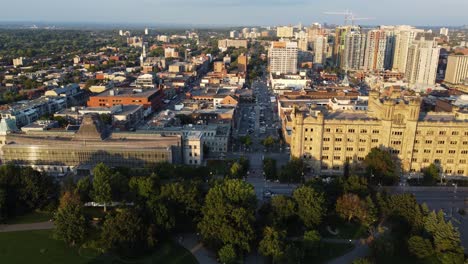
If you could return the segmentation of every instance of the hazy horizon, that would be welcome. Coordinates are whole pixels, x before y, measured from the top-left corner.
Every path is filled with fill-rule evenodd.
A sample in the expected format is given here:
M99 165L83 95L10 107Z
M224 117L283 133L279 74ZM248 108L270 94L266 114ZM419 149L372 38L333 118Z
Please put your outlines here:
M414 0L410 1L396 0L389 2L365 0L356 0L351 4L346 0L332 0L325 3L318 3L313 0L230 0L226 1L204 0L113 0L102 0L98 2L93 0L71 1L46 0L40 1L26 0L14 1L2 4L3 13L0 22L84 23L93 24L110 24L115 23L120 25L143 24L154 25L161 24L172 25L238 26L251 25L267 26L295 24L301 23L307 25L316 22L334 24L343 24L345 18L340 15L326 15L325 11L339 12L348 9L354 12L357 17L369 17L374 19L359 21L359 24L378 25L405 24L419 26L459 26L468 24L468 18L466 14L468 7L468 0L446 0L441 4L433 0Z

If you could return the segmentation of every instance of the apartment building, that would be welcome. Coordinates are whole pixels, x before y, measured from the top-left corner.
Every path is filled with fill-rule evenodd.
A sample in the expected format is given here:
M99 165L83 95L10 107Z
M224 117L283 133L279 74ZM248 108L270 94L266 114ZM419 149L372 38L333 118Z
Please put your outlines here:
M282 74L297 73L298 48L297 42L282 41L277 42L272 42L269 50L268 57L269 68L270 72Z
M449 55L448 57L447 68L445 78L445 82L456 85L458 84L462 84L466 82L468 82L468 55Z

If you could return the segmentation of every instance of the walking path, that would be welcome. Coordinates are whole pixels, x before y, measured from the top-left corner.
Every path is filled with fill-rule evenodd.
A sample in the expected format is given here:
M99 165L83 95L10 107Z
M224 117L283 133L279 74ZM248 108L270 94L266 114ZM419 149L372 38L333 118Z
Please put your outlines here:
M355 245L354 249L346 254L336 258L328 262L328 264L348 264L353 262L354 260L368 256L370 253L369 247L367 244L363 243L359 240L351 240L351 243ZM342 239L324 239L324 241L330 242L335 243L333 242L340 243L349 242L350 240Z
M174 238L174 240L191 252L195 257L200 264L217 264L216 257L213 253L206 249L202 243L198 241L198 237L194 234L183 234Z
M0 225L0 232L10 232L21 231L40 230L44 230L53 229L54 225L52 221L47 221L45 222L34 223L24 224L4 225Z

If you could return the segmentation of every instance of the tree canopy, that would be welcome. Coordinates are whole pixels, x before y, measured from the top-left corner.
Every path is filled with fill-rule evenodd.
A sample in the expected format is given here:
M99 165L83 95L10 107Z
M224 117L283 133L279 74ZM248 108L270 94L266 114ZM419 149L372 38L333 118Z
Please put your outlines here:
M251 249L251 244L255 237L253 226L255 218L254 214L256 205L256 198L253 186L241 180L229 179L215 185L207 194L204 205L202 209L202 218L198 225L203 240L213 247L220 248L225 245L230 244L239 250L249 252Z

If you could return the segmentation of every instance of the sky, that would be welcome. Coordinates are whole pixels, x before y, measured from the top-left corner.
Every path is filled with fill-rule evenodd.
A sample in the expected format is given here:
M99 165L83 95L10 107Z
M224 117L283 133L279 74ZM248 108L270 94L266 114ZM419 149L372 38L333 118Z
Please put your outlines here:
M342 24L344 20L343 16L323 14L327 11L338 12L350 9L357 17L367 17L373 19L360 21L356 24L375 25L404 24L419 26L431 26L444 25L451 26L468 25L468 0L445 0L441 1L431 0L16 0L12 1L0 0L1 12L0 21L62 22L112 23L125 24L142 24L155 25L159 24L202 25L222 26L227 25L257 25L261 26L272 25L295 25L299 23L306 25L316 22L334 24Z

